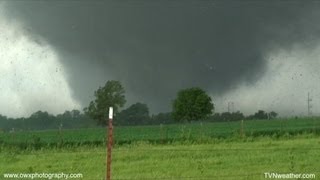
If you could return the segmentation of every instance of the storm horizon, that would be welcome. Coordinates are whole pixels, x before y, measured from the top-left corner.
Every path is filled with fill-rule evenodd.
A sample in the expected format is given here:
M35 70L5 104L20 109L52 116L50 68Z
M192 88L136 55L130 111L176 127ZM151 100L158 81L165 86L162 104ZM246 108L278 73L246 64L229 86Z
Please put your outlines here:
M215 112L226 112L228 102L234 102L234 111L240 111L247 115L260 110L275 111L281 116L307 116L307 98L308 92L312 99L312 115L320 115L320 70L320 26L317 22L320 17L320 2L284 1L240 1L167 1L161 2L140 0L135 2L103 1L81 1L58 1L41 2L29 1L0 1L0 114L12 117L26 117L39 109L54 114L62 113L66 110L77 109L82 110L94 98L93 93L99 86L103 86L108 80L118 80L124 85L126 92L127 106L137 102L146 103L152 113L171 111L171 103L179 90L191 87L200 87L207 91L211 96L215 105Z

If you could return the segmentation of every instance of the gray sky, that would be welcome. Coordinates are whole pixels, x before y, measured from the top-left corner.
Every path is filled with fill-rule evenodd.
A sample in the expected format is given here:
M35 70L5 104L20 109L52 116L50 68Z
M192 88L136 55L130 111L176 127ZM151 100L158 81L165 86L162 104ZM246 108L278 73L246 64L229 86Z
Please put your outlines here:
M320 89L319 84L320 74L317 68L320 63L319 57L320 17L320 4L315 1L195 1L104 1L100 0L90 1L25 1L0 1L0 114L11 116L27 116L38 109L45 110L55 114L67 109L82 108L92 99L94 90L110 79L120 80L126 86L128 105L137 101L147 103L152 112L170 111L172 100L178 90L188 87L198 86L208 91L213 98L217 111L225 111L229 100L235 103L235 109L249 114L261 109L277 111L282 115L303 115L306 111L306 98L309 90L313 98L314 113L319 113Z

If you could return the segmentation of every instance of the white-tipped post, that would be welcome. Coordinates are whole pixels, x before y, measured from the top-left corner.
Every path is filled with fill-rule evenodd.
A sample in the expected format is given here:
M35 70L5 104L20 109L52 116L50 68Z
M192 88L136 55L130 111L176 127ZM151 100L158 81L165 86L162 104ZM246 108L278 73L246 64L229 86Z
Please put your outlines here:
M113 119L113 107L109 107L109 119Z
M107 149L107 162L106 167L107 165L106 174L106 180L111 180L111 159L112 159L111 155L113 139L113 127L112 123L113 117L113 107L110 107L109 110L109 119L107 135L108 140Z

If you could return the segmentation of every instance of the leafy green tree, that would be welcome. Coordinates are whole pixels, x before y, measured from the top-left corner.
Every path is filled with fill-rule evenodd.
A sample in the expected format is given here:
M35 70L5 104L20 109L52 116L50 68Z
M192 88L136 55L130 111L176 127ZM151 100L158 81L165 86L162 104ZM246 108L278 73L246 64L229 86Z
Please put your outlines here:
M36 129L45 129L52 126L54 122L54 116L45 111L38 111L34 113L27 119L29 119L29 123L26 125L31 126L32 126Z
M275 119L278 115L276 112L272 111L269 113L268 114L269 119Z
M118 124L129 125L139 125L148 123L148 122L150 119L149 113L149 109L146 104L140 103L131 104L133 105L122 111L116 116L116 121L114 121L120 123Z
M259 111L255 113L253 117L256 119L268 119L268 115L265 111L261 110L257 110Z
M123 87L119 81L115 81L113 80L111 81L107 81L107 82L104 87L99 87L99 89L94 92L95 100L90 102L89 106L85 108L84 107L84 112L90 117L96 120L98 124L106 124L106 120L108 116L108 108L112 106L114 110L114 113L118 113L119 109L120 108L124 106L125 102L126 102L124 93L125 93L124 87Z
M245 118L243 114L244 113L242 113L239 111L231 113L231 117L230 121L236 121L243 120Z
M232 117L232 114L229 112L225 112L221 113L221 117L220 115L222 121L230 121Z
M220 113L215 113L208 119L213 122L222 121Z
M72 119L72 115L70 111L66 110L68 111L66 111L62 114L62 118L67 121L68 120Z
M173 110L172 114L174 119L177 121L188 121L205 119L209 117L211 115L214 108L211 97L203 90L199 88L195 87L193 88L185 89L178 92L177 97L174 101L173 104Z
M78 110L72 110L71 113L73 119L79 118L81 114L82 113Z

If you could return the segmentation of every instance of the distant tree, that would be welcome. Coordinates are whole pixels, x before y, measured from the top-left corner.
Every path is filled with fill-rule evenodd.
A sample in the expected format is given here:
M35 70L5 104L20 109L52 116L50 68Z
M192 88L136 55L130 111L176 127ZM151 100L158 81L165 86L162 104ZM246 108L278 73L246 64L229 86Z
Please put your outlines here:
M257 119L268 119L268 115L265 111L261 110L260 110L254 114L254 118Z
M49 117L49 113L45 111L44 112L42 111L38 111L36 112L32 114L31 114L30 118L35 119L47 119Z
M89 117L78 110L74 110L68 111L68 110L61 114L58 114L55 119L55 127L53 128L61 128L66 129L77 128L96 127L96 123Z
M68 120L72 119L72 113L71 112L67 110L68 111L65 111L62 115L63 120L69 121Z
M214 108L211 97L203 90L199 88L195 87L196 88L191 88L182 90L178 92L177 97L174 101L173 104L173 118L177 121L188 121L206 119L211 115Z
M254 115L249 115L244 119L250 120L254 120L255 119Z
M149 113L149 109L146 104L140 103L136 103L134 104L133 104L129 107L126 109L122 111L116 116L116 121L114 122L119 122L120 124L129 125L139 125L148 123L148 122L150 119Z
M45 111L38 111L34 113L28 118L28 126L30 126L34 128L35 129L46 129L51 128L54 122L54 116Z
M7 119L7 117L0 114L0 127L2 130L6 130L10 129L10 123Z
M244 114L239 111L235 112L234 111L231 115L231 121L237 121L242 120L246 117L243 115Z
M268 114L269 119L275 119L278 115L276 112L272 111L269 113Z
M219 121L221 121L221 117L220 113L214 113L209 119L209 120L214 122Z
M114 110L114 113L118 113L119 109L119 108L123 107L126 101L125 98L125 94L124 96L125 91L123 87L119 81L115 81L114 80L110 81L107 81L107 82L104 87L99 87L99 89L98 90L94 92L95 100L90 102L89 106L85 108L84 107L84 112L90 117L96 120L98 124L106 124L106 120L108 116L108 108L112 106Z
M221 116L220 117L222 121L230 121L232 116L230 112L225 112L221 113Z
M0 114L0 120L7 120L7 117Z
M72 110L71 113L72 118L79 118L81 114L82 113L78 110Z
M75 110L69 111L68 110L61 114L57 115L56 118L56 126L58 127L69 128L76 127L80 124L78 124L81 117L81 112L79 110Z

